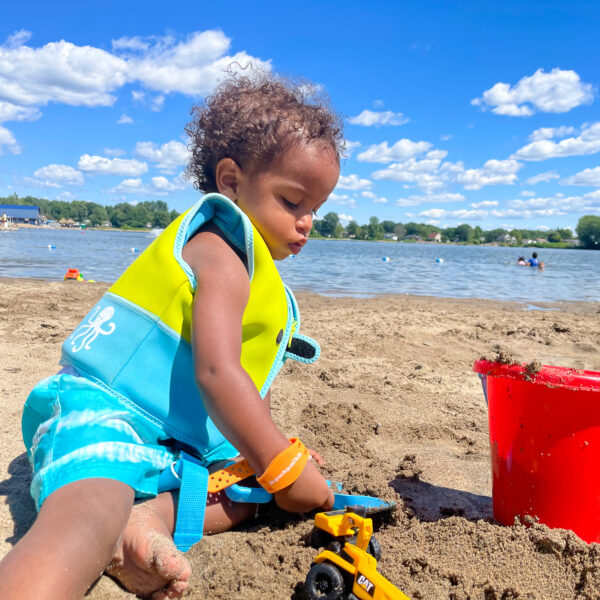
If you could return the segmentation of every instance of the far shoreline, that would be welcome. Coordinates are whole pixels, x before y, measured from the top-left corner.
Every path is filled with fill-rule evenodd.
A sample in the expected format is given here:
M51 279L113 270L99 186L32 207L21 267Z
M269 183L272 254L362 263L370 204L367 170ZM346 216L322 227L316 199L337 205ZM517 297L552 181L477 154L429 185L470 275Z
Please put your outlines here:
M319 240L329 242L372 242L390 244L413 244L430 245L434 247L457 246L482 247L495 247L520 248L528 249L532 248L541 249L574 250L594 250L578 245L574 246L562 243L532 244L525 245L500 243L496 242L484 243L450 242L433 242L425 240L390 240L384 239L378 240L374 240L350 238L335 238L315 237L311 236L309 240ZM164 228L132 228L124 229L120 228L90 227L54 227L46 225L39 225L19 224L8 231L14 231L20 229L27 229L49 231L72 231L76 232L87 231L115 232L130 233L150 233L155 230L164 230Z

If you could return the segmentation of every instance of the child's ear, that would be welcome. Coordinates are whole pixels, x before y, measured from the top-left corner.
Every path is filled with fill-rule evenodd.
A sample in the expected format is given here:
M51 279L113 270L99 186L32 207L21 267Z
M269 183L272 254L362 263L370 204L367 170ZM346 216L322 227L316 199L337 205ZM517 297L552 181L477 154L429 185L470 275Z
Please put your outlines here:
M219 192L234 201L238 195L240 180L242 175L242 171L236 162L230 158L224 158L219 161L216 166L215 175L216 184Z

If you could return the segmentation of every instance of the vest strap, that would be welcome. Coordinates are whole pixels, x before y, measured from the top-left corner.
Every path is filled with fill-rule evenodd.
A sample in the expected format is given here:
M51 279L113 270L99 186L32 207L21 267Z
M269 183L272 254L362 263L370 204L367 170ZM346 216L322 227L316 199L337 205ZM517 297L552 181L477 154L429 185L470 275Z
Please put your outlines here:
M181 484L178 503L176 524L173 538L176 546L180 551L185 552L203 537L203 530L208 488L208 469L202 465L192 456L183 451L180 456L181 464Z

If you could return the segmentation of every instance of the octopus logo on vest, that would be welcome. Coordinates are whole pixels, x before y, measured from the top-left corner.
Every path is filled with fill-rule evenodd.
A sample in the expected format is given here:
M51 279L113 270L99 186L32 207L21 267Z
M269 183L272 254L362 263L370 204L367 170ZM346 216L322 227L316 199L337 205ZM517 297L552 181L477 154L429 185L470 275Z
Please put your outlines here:
M116 325L114 322L108 323L106 330L101 327L114 316L114 309L111 305L103 309L99 304L91 314L87 322L82 324L75 332L71 340L72 352L75 353L83 349L90 350L90 344L100 335L110 335L115 331Z

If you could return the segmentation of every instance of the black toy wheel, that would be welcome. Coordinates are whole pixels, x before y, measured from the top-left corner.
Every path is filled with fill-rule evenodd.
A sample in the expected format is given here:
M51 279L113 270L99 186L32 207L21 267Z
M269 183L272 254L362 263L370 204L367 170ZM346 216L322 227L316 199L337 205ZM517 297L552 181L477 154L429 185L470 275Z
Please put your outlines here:
M344 593L344 583L343 578L340 572L335 566L325 563L314 564L310 570L306 578L305 587L310 600L342 600Z
M367 548L367 552L373 556L378 562L381 557L381 547L377 539L372 535Z

